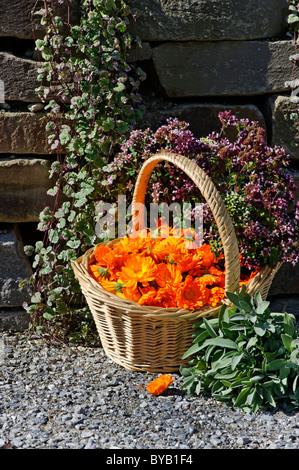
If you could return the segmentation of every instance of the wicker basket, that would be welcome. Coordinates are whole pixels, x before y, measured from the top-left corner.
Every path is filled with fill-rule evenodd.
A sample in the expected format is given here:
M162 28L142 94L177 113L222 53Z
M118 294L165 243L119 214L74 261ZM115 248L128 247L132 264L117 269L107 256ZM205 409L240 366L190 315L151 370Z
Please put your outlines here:
M185 310L176 308L160 308L140 305L132 301L126 300L104 290L88 273L88 262L97 247L93 247L71 264L93 316L102 345L107 356L117 363L129 370L156 372L168 372L177 371L182 363L182 356L192 344L193 325L201 317L217 316L220 307L205 307L196 311ZM174 164L185 172L194 182L209 205L216 222L222 242L226 266L225 283L226 291L234 292L239 290L240 270L238 244L232 223L221 197L214 184L201 168L187 158L176 154L165 152L161 152L145 161L141 169L135 187L132 206L133 224L135 215L140 207L139 203L144 204L147 187L152 171L158 163L164 160ZM265 299L273 278L279 266L272 269L265 267L248 285L248 291L252 294L259 291ZM109 244L119 241L112 240Z

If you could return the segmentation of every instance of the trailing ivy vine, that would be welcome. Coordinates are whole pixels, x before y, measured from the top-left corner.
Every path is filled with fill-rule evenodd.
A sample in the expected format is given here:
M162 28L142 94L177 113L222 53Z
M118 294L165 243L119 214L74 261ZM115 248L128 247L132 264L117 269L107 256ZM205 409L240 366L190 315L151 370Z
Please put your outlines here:
M33 291L31 302L26 306L31 318L31 328L34 332L50 338L89 341L94 338L93 324L88 308L85 304L70 263L96 243L95 227L97 203L105 199L111 201L113 191L108 191L103 169L112 159L125 139L141 117L143 111L138 91L140 82L144 77L142 70L127 62L128 54L134 47L138 47L139 41L128 32L128 21L135 21L136 15L123 0L80 0L80 24L71 24L69 19L74 0L43 0L42 23L46 28L45 38L35 41L40 55L39 79L40 85L38 90L46 104L45 108L50 116L47 128L51 150L58 155L51 167L49 178L55 178L55 183L49 194L53 196L53 207L46 207L40 215L38 229L44 233L43 241L38 241L35 246L25 246L27 255L33 256L34 273L31 280ZM56 8L64 3L68 12L65 19L56 15ZM107 176L112 181L116 174L112 174Z

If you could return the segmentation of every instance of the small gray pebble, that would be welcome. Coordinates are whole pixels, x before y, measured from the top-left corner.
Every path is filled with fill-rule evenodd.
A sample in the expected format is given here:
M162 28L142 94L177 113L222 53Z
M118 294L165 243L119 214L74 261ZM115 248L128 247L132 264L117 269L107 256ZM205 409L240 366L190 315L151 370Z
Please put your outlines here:
M93 433L94 432L90 431L86 430L88 431L83 431L81 434L81 438L86 439L86 438L90 438L92 435L93 437Z
M59 393L60 390L53 384L49 384L48 387L49 391L53 393Z
M245 445L249 443L250 441L250 439L246 437L238 437L237 442L237 444L241 445Z

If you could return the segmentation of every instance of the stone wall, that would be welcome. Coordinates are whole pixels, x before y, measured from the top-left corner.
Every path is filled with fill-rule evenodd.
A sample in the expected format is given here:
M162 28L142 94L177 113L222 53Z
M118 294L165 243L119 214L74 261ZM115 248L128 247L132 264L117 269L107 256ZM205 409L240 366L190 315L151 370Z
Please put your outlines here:
M293 66L288 57L295 51L292 40L287 34L288 0L155 0L131 0L129 4L140 12L137 22L130 26L132 32L142 39L142 47L131 56L147 72L147 78L142 87L147 110L143 125L157 126L161 115L176 116L189 122L191 129L199 138L219 128L218 111L231 108L238 116L258 120L266 130L269 145L283 145L292 158L292 169L299 184L299 147L292 146L292 141L298 141L299 128L290 118L290 114L297 106L290 101L290 91L285 88L284 82L291 79ZM44 37L38 10L43 0L0 0L0 76L5 88L5 102L0 104L0 328L23 328L28 320L21 305L29 297L26 288L18 288L19 281L29 277L31 268L22 250L22 244L39 236L36 230L39 213L51 201L46 193L51 184L48 178L49 167L54 157L50 155L45 130L47 115L36 92L38 62L35 52L34 38ZM299 295L299 270L285 265L272 286L271 295ZM79 0L71 9L71 20L77 23L79 16ZM19 267L15 270L10 268L13 263Z
M23 249L24 244L33 243L42 236L37 230L39 215L45 206L52 204L53 198L47 195L47 191L53 185L49 178L49 168L55 156L50 154L45 128L48 118L36 90L39 83L37 79L39 64L35 50L35 39L44 37L44 31L40 23L41 16L39 11L43 4L43 0L1 0L0 5L0 79L4 85L4 102L0 99L0 329L9 329L22 330L28 326L28 317L23 308L23 303L29 301L28 284L20 287L21 282L29 279L32 269ZM71 22L79 22L79 0L71 10ZM67 15L67 7L58 5L57 14Z

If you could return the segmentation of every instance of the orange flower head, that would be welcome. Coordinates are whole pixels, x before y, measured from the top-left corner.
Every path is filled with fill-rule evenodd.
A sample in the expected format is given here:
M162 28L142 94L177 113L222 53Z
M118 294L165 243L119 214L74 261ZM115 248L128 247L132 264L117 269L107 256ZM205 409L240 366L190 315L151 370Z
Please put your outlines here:
M208 275L203 275L202 277L198 278L199 281L202 285L207 286L213 286L218 283L216 277L210 274L206 274Z
M211 289L211 293L209 298L208 303L210 306L214 307L221 303L223 300L225 296L225 289L220 287L214 287Z
M165 260L168 254L167 246L165 244L163 239L158 238L156 239L152 239L152 243L148 245L147 253L153 258L155 262L161 262Z
M182 281L182 275L180 270L176 265L172 264L169 264L161 263L157 265L157 270L156 281L157 283L160 287L171 286L178 284Z
M96 260L99 265L107 267L108 262L111 260L114 254L113 253L113 249L106 245L98 245L95 250L94 252L94 256Z
M156 280L155 279L157 269L156 265L153 259L148 256L143 256L137 255L129 258L125 263L120 272L119 279L121 282L125 283L126 287L132 287L137 288L137 284L139 281L143 285L148 285L148 282Z
M109 273L107 268L98 264L90 264L88 268L89 273L91 276L92 277L99 282L104 279L108 279L109 277Z
M172 382L173 384L173 379L171 375L167 374L168 375L161 375L157 378L151 382L147 385L147 391L152 394L155 395L159 395L165 391Z
M173 237L171 235L171 237L163 239L161 242L162 247L164 244L164 247L167 253L167 257L170 262L175 262L175 263L185 255L184 240L183 238L179 238Z
M117 292L117 283L114 281L110 281L103 278L102 279L98 279L99 284L107 291L111 293L116 294Z
M147 290L141 289L142 293L142 294L138 302L139 305L148 306L155 306L160 307L161 305L159 300L157 300L157 292L155 288L153 287L149 287L145 289Z
M157 290L153 287L143 288L139 289L142 291L142 295L138 301L139 305L160 307L163 308L173 308L177 307L176 298L176 291L175 287L167 286L168 287L160 288Z
M117 247L117 245L110 247L106 245L98 245L94 253L94 262L96 259L96 266L104 268L102 269L104 270L98 269L99 273L106 278L108 278L108 275L110 280L117 280L118 274L121 268L129 256L126 252L121 252ZM96 268L93 268L94 265L90 263L89 265L90 271L92 271L93 276L98 277L98 273L96 272ZM106 270L106 272L103 271Z
M138 302L141 296L141 294L138 290L131 287L123 287L121 292L118 292L117 294L118 296L131 301Z
M174 286L169 286L165 287L159 288L156 294L156 300L159 305L164 308L173 308L177 307L176 296L176 287Z
M211 266L209 269L209 273L215 278L217 285L224 288L225 286L225 271L222 271L218 269L214 266Z
M199 275L203 274L204 270L204 269L201 263L201 258L198 258L197 253L192 250L185 250L180 258L176 258L177 265L180 270L183 273L188 271L191 275L191 271L192 271L194 275Z
M116 253L109 261L107 265L107 267L111 280L117 280L120 274L120 272L126 261L129 259L130 255L127 253Z
M177 291L177 301L178 307L186 309L196 309L201 308L207 304L210 294L209 289L201 283L199 279L193 279L191 275L187 275L185 281Z
M201 247L196 250L197 252L195 256L201 264L203 266L207 268L211 266L215 261L215 255L212 251L210 245L204 243Z
M122 250L127 253L133 255L139 254L142 251L146 250L148 245L148 238L137 237L135 238L126 236L119 241L119 244Z

